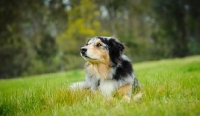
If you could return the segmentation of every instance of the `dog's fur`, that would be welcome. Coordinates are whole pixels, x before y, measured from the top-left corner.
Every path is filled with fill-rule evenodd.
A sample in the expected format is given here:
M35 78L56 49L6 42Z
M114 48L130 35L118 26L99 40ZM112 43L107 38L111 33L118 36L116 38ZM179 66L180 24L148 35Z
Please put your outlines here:
M85 81L72 84L71 87L74 88L85 88L93 90L91 91L100 90L103 95L108 97L112 97L113 93L117 93L121 95L128 101L130 101L131 94L133 89L137 86L138 86L138 82L134 74L130 60L123 54L123 52L125 48L123 44L122 44L116 39L109 37L99 36L101 37L95 37L88 40L85 46L80 49L80 53L82 57L86 60L86 64L85 66L87 75Z

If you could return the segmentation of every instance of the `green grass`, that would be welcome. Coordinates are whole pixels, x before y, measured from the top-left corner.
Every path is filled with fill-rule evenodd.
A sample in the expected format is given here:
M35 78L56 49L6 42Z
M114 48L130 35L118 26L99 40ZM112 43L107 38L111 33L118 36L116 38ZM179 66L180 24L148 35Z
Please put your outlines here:
M56 73L43 75L39 75L23 78L14 79L6 80L0 80L0 115L24 116L23 115L29 116L34 115L32 116L56 115L61 116L76 115L80 116L81 115L91 116L96 115L110 116L123 115L131 115L158 116L166 115L171 116L177 115L186 116L190 115L193 116L200 116L200 56L194 56L192 57L188 57L181 59L174 59L157 61L147 62L140 63L134 64L135 73L142 86L142 90L143 96L140 100L136 101L132 101L128 104L122 100L118 99L114 100L110 100L103 97L98 93L92 93L88 91L70 91L68 88L69 83L77 81L83 80L85 76L85 72L82 70L76 70L63 73Z

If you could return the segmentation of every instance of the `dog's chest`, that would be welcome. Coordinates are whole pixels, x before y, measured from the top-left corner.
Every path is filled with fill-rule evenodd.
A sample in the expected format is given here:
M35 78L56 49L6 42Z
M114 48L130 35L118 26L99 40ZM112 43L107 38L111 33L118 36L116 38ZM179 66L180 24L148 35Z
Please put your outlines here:
M111 79L113 75L113 71L114 73L113 69L109 68L110 67L102 64L88 64L86 67L87 74L95 78L100 79Z

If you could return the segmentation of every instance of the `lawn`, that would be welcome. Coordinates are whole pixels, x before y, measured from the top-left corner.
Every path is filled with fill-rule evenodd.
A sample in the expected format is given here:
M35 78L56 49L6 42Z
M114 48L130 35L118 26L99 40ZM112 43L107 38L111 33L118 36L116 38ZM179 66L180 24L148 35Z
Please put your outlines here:
M141 84L141 91L143 94L142 98L136 101L132 100L129 104L120 99L111 100L103 97L98 93L92 93L88 91L72 91L68 89L68 85L72 82L83 80L85 76L84 70L76 70L65 72L31 76L32 77L27 77L5 80L0 80L0 115L5 116L3 115L22 116L24 115L29 116L48 116L53 115L58 116L90 116L97 115L108 116L127 115L134 116L132 115L157 116L161 116L165 115L170 116L179 115L184 116L200 116L200 56L193 56L180 59L172 59L139 63L133 64L136 75Z

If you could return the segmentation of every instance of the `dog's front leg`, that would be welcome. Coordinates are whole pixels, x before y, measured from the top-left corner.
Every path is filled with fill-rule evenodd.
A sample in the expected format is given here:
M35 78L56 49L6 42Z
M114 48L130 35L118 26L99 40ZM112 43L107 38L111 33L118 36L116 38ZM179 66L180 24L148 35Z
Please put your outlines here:
M112 80L101 80L100 84L99 89L104 96L107 97L112 97L113 96L113 92L116 90L117 86L116 82Z

